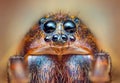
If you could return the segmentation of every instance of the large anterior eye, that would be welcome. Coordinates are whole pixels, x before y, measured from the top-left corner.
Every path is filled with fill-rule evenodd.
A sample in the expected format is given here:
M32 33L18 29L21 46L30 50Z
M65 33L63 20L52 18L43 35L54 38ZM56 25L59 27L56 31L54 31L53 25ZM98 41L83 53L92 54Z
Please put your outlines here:
M54 21L51 20L47 21L44 25L44 26L43 30L47 33L51 33L55 31L56 27L56 23Z
M64 28L66 32L73 33L76 31L76 26L74 22L70 20L66 20L63 25L64 25Z

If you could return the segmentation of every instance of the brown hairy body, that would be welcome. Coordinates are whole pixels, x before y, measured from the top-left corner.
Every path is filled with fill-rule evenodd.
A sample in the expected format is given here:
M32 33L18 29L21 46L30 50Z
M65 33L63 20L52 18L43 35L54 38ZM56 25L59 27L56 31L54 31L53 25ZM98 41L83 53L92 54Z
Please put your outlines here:
M11 83L13 80L17 80L14 82L27 82L25 81L32 83L81 83L100 82L104 83L107 82L111 82L111 63L110 56L99 48L97 40L95 37L87 27L78 17L70 15L65 13L59 12L60 13L51 14L43 16L40 20L39 23L36 23L25 36L22 41L17 51L18 51L18 55L14 56L10 58L9 71L10 72L8 78ZM45 24L50 28L53 27L50 31L54 29L54 25L55 27L56 26L54 31L50 33L47 33L45 29ZM58 40L53 41L53 36L57 34L59 36ZM67 36L67 40L61 39L63 35ZM22 74L19 74L17 70L20 70L16 67L20 67ZM52 37L49 41L49 42L44 39L48 37ZM46 23L49 22L50 24L52 19L52 24L48 25ZM74 41L70 39L72 35L73 39L74 36ZM68 31L72 31L71 30L75 32L71 33ZM66 24L68 23L74 23L72 24ZM75 31L74 31L73 28L75 28ZM70 27L74 25L74 27ZM22 61L21 59L22 56ZM13 66L15 67L10 67Z

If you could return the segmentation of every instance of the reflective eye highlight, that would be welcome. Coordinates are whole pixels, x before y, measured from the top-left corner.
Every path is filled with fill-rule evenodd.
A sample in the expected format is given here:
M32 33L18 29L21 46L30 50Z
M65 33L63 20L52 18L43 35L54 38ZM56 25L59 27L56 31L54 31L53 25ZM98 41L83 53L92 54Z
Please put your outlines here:
M76 31L76 26L74 22L70 20L66 20L63 25L64 27L64 29L66 32L73 33Z
M43 30L47 33L51 33L55 31L56 27L56 22L55 22L51 20L49 21L47 21L44 25Z

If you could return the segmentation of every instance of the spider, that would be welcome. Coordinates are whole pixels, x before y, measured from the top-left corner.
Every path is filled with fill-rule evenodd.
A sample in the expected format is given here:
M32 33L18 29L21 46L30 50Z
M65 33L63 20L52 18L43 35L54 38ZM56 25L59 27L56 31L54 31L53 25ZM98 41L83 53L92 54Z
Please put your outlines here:
M40 18L38 22L30 29L21 42L18 49L19 53L17 55L10 57L8 67L8 82L13 83L17 83L15 82L22 83L51 83L101 83L111 82L111 59L109 55L109 54L104 51L102 51L99 47L95 37L87 27L81 20L79 17L65 13L58 12L60 13L56 13L48 14Z

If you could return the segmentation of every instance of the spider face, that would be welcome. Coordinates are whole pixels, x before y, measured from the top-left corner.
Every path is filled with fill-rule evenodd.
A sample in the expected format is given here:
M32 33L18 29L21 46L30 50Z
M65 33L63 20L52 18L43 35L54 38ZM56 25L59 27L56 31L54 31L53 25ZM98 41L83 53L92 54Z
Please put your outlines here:
M57 13L53 14L44 16L41 18L40 19L37 25L38 26L33 27L28 34L24 37L26 38L24 42L23 52L26 54L47 54L58 55L75 54L83 54L87 55L91 54L98 49L96 43L95 44L95 39L91 32L89 30L81 21L77 16L73 16L68 14L60 13Z
M81 27L80 26L80 22L79 18L74 16L74 17L67 14L68 15L64 14L53 14L55 15L51 15L47 17L42 17L39 22L39 28L42 32L42 34L43 34L41 38L42 42L41 46L42 45L46 45L44 46L50 50L51 49L53 50L51 51L56 51L57 54L62 53L69 54L67 53L72 51L74 54L74 52L77 53L76 51L79 49L76 50L76 46L74 49L74 46L79 45L78 42L80 40L78 35L80 35L78 31ZM87 54L88 52L84 50L83 48L81 52L84 53L82 54ZM65 52L62 51L65 50ZM83 52L85 51L85 53Z
M57 44L62 45L63 45L69 42L74 42L76 39L75 34L77 30L77 28L78 22L74 21L76 18L73 19L69 17L70 18L62 19L62 18L58 20L59 19L51 18L41 18L40 21L40 30L41 28L43 32L45 35L45 39L44 37L45 42L51 42L57 45Z

